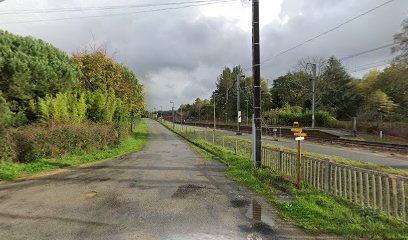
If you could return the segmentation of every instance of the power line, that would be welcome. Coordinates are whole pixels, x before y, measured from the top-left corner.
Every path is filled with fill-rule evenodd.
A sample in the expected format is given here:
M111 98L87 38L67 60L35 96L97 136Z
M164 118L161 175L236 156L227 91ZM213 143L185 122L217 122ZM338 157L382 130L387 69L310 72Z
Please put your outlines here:
M357 53L344 57L343 57L339 59L340 61L352 58L363 55L365 55L365 54L380 50L382 49L391 47L395 45L395 43L389 43L372 49L367 50Z
M344 22L321 33L298 44L294 46L284 50L278 53L272 57L266 59L262 61L261 60L261 64L268 62L279 56L296 49L312 41L330 33L364 16L376 10L393 2L395 0L389 0L356 16L347 20ZM251 68L245 69L245 71L250 69L253 67L249 67Z
M201 0L199 1L195 1L173 2L162 3L150 4L142 4L132 5L110 6L89 7L79 8L61 8L39 9L34 9L36 10L30 9L12 10L6 11L0 11L0 15L17 15L28 14L45 13L64 12L93 11L106 10L110 10L136 8L142 8L175 5L196 4L203 3L220 2L220 0Z
M352 69L349 69L348 73L353 73L362 71L367 70L378 67L388 65L391 63L389 61L393 59L383 59L385 60L370 63L361 65Z
M162 11L175 10L188 8L201 6L212 5L223 3L226 3L238 1L239 0L218 0L220 1L205 3L188 5L176 7L160 8L161 9L145 10L133 12L104 14L88 16L72 17L68 17L49 19L28 20L18 21L4 22L0 22L0 24L16 24L25 23L42 22L55 21L59 21L77 19L99 18L101 17L114 16L131 15L135 14L144 13L158 12Z

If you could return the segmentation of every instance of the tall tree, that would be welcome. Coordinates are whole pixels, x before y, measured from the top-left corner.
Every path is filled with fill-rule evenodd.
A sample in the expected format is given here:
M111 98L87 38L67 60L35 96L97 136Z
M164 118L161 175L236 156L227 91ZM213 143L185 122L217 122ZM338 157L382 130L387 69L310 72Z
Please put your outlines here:
M58 92L77 87L79 72L75 64L72 63L67 54L47 43L41 40L34 39L30 37L21 37L4 31L0 31L0 91L3 91L3 96L8 103L11 111L27 117L29 121L34 121L39 117L37 113L37 97L43 98L47 95L55 96Z
M404 20L402 24L402 28L401 32L395 34L394 36L394 40L395 46L394 45L391 49L393 53L398 53L394 60L397 63L408 63L408 18Z
M357 91L357 86L355 82L353 82L351 76L346 71L338 59L331 57L328 61L317 84L318 107L330 112L338 119L348 119L357 114L359 105L361 98Z

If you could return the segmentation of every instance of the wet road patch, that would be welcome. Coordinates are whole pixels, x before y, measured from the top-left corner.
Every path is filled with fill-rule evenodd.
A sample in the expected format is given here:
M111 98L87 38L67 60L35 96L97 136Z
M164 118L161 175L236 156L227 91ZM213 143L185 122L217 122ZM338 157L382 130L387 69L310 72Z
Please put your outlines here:
M244 225L240 225L239 227L241 231L248 233L258 233L264 235L270 236L274 234L275 234L275 232L268 224L261 222L256 222L249 226Z
M230 201L230 202L232 206L232 207L237 208L248 207L250 203L251 202L247 199L245 199L237 198Z
M186 198L186 197L198 194L205 188L205 186L192 184L185 184L187 185L182 185L178 187L177 191L172 195L172 198Z

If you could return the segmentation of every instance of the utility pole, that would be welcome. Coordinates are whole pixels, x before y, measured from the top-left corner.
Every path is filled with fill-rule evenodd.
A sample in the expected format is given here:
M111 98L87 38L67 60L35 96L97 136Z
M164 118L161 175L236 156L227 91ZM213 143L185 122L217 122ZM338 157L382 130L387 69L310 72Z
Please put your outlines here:
M161 110L161 115L160 113L161 117L162 119L163 117L162 115L163 111L162 106L160 106Z
M248 111L249 113L248 102L248 98L246 101L246 123L248 126L249 122L249 114Z
M182 109L182 105L180 105L181 114L180 117L180 124L184 123L183 122L183 121L182 115L183 116L182 112L183 114Z
M175 121L174 116L175 118L174 113L174 102L172 101L169 102L172 104L172 120L173 130L175 126L175 122L173 121Z
M261 117L260 94L260 42L259 19L259 0L252 0L252 47L253 53L252 55L253 59L252 63L254 83L253 82L254 94L254 112L255 134L255 161L256 167L261 167L261 157L262 159L261 152L262 148L261 131Z
M213 93L213 114L214 128L214 132L216 129L216 109L215 94L215 90Z
M246 76L241 76L240 72L237 76L237 130L236 135L241 135L242 133L240 131L241 116L240 105L240 81L241 77L245 77Z
M315 95L316 91L315 90L316 78L317 72L317 68L316 64L312 63L306 63L309 64L312 66L312 128L315 128Z

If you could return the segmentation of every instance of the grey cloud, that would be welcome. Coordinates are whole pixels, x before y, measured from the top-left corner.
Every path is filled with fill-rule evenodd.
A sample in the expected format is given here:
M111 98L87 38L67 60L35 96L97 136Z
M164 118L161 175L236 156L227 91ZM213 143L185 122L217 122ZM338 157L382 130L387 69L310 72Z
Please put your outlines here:
M31 35L45 40L70 53L91 44L105 44L114 58L133 69L147 89L147 98L151 109L160 105L168 109L170 99L180 103L192 102L197 97L209 97L214 88L217 77L225 66L240 65L247 68L251 62L251 33L242 30L236 26L234 21L221 17L203 17L197 8L185 10L102 18L13 25L5 25L0 27L22 35ZM391 40L394 33L400 29L400 23L407 15L408 1L396 0L395 2L331 33L263 65L262 74L270 80L292 69L299 59L309 56L320 56L327 57L333 55L341 57L378 46ZM286 24L276 21L264 27L261 33L261 58L266 59L280 51L286 49L374 6L380 4L384 0L311 0L305 1L287 0L283 2L280 19L284 19L287 15L289 20ZM358 66L383 59L390 52L387 49L346 61L345 65L352 69ZM43 0L42 8L67 5L67 1ZM101 5L113 4L104 0L94 4ZM75 4L82 7L83 1L76 0ZM35 7L33 2L23 8ZM130 2L127 0L122 0L122 5ZM19 1L22 7L27 1ZM250 69L246 75L252 74Z

